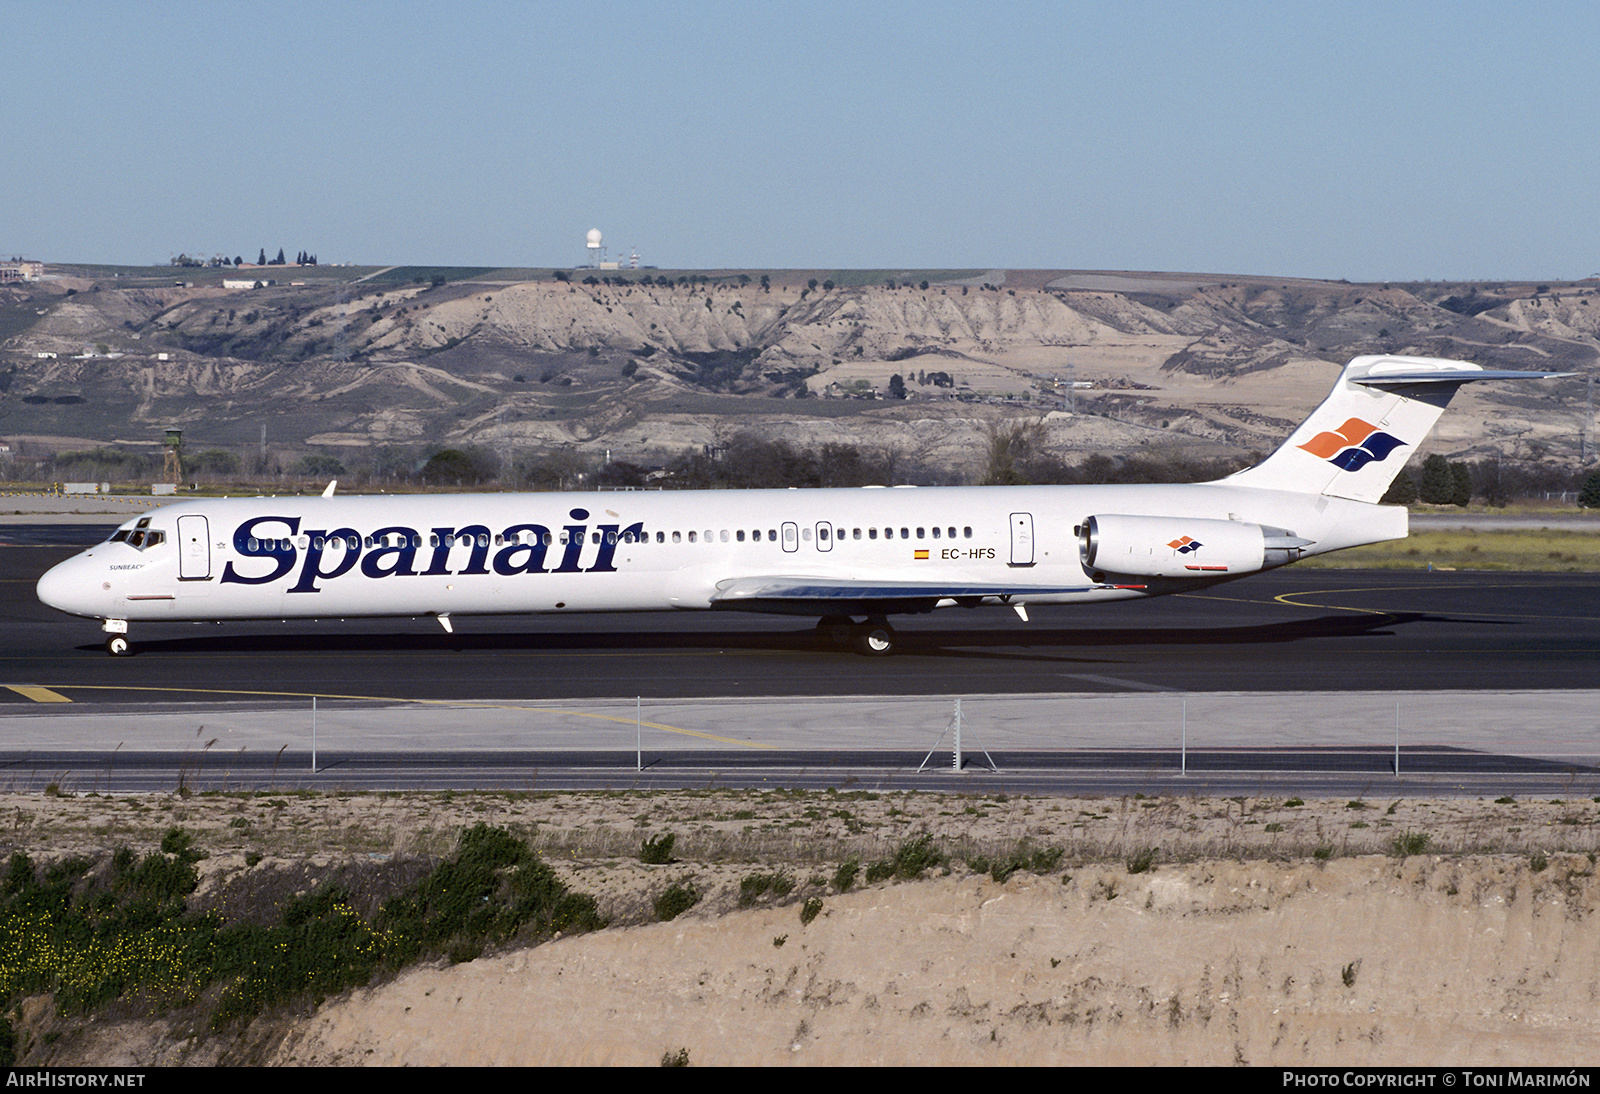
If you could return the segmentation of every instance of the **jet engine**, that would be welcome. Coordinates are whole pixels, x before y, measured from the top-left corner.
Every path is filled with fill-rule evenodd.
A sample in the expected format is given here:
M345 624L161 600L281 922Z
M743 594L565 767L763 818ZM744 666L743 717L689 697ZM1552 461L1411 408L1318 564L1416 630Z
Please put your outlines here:
M1278 567L1299 559L1314 541L1303 539L1288 530L1239 521L1158 516L1090 515L1076 529L1084 571L1099 582L1107 574L1155 578L1213 577L1228 574L1245 574Z

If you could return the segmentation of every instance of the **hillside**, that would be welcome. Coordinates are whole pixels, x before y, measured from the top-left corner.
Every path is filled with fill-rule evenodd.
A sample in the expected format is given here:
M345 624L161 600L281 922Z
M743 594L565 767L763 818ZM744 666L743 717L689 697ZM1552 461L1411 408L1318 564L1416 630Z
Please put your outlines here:
M1050 442L1063 451L1125 453L1152 446L1197 455L1237 455L1270 447L1322 396L1338 365L1359 353L1392 352L1466 358L1491 367L1590 371L1600 350L1600 295L1595 284L1360 285L1283 279L997 270L934 281L916 272L567 272L407 269L274 271L296 282L256 289L225 290L220 271L168 272L51 267L49 281L0 289L0 436L62 446L109 442L155 445L164 426L182 425L190 445L255 453L265 432L279 460L316 450L348 454L378 446L477 445L531 456L571 448L649 464L745 429L807 445L830 441L896 448L909 462L970 471L983 452L984 423L1001 414L1049 415ZM1585 405L1581 378L1530 390L1467 391L1433 445L1455 458L1493 453L1521 459L1576 456ZM907 399L885 399L893 375L902 375Z

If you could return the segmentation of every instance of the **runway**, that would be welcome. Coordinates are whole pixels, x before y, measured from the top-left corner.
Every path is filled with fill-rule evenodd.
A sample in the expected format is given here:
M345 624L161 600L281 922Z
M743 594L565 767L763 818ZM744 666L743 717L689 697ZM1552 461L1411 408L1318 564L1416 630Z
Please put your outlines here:
M210 737L189 729L150 748L124 733L113 743L33 738L21 724L60 726L97 714L135 728L178 711L191 727L248 715L297 726L281 743L253 742L230 768L231 785L256 785L311 768L304 726L312 698L397 730L319 759L318 785L385 786L857 785L898 781L1005 792L1168 787L1181 777L1189 789L1324 785L1352 794L1375 779L1393 779L1394 693L1448 696L1476 720L1430 712L1427 739L1403 739L1400 779L1417 791L1471 793L1527 780L1571 791L1593 773L1591 697L1600 664L1600 575L1279 571L1196 594L1120 606L1031 610L1030 624L1003 610L954 610L899 621L900 653L872 659L822 643L808 621L727 613L457 619L454 637L428 619L138 626L135 658L107 658L95 622L60 616L36 603L31 582L68 548L19 546L0 549L0 721L7 743L0 753L16 785L32 785L58 771L123 771L126 783L171 788L183 762ZM654 758L639 772L630 740L530 735L486 744L469 739L487 726L482 704L576 704L610 710L613 723L629 722L636 703L665 725L665 710L694 700L748 707L746 731L725 741L687 738L652 746ZM958 697L977 705L1025 698L1053 705L1044 739L1004 738L999 773L951 774L948 740L933 773L915 773ZM1097 698L1158 704L1154 739L1116 727L1085 726L1061 715ZM1222 695L1254 696L1262 715L1216 714L1191 756L1180 755L1176 707ZM862 702L900 704L915 714L901 733L858 737ZM1519 711L1550 695L1553 744L1531 740ZM1305 724L1308 735L1264 745L1260 725ZM1469 721L1470 739L1452 739L1450 723ZM283 749L276 767L255 761ZM1497 742L1490 716L1507 729Z
M105 657L96 621L65 617L38 604L31 585L66 549L0 548L0 669L6 680L111 688L74 701L136 701L198 686L229 691L471 700L560 698L857 695L948 696L1075 691L1334 691L1566 689L1594 687L1600 660L1600 575L1317 571L1290 567L1199 593L1117 605L1033 608L1027 624L1005 609L957 609L898 619L900 653L878 660L819 641L809 620L726 612L456 618L453 636L428 619L136 625L132 635L138 655L124 660Z

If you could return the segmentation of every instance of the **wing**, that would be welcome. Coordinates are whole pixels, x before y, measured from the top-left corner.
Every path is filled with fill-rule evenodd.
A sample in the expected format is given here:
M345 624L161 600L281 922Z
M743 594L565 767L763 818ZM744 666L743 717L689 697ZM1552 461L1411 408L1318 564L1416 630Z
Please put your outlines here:
M933 610L943 600L971 607L991 599L1001 604L1034 596L1082 593L1109 586L1090 583L1054 586L1017 584L953 583L835 578L770 576L731 579L719 583L710 603L713 608L780 614L806 615L923 613Z

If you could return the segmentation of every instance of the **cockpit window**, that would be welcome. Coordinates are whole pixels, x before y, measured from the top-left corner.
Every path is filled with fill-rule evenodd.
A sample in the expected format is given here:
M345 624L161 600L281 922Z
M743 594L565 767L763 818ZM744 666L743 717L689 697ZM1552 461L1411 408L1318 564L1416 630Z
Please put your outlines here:
M136 528L128 534L126 540L130 546L140 550L145 550L162 544L165 539L165 532L158 530L147 530Z
M125 529L119 529L110 537L109 542L120 542L128 539L131 530Z

